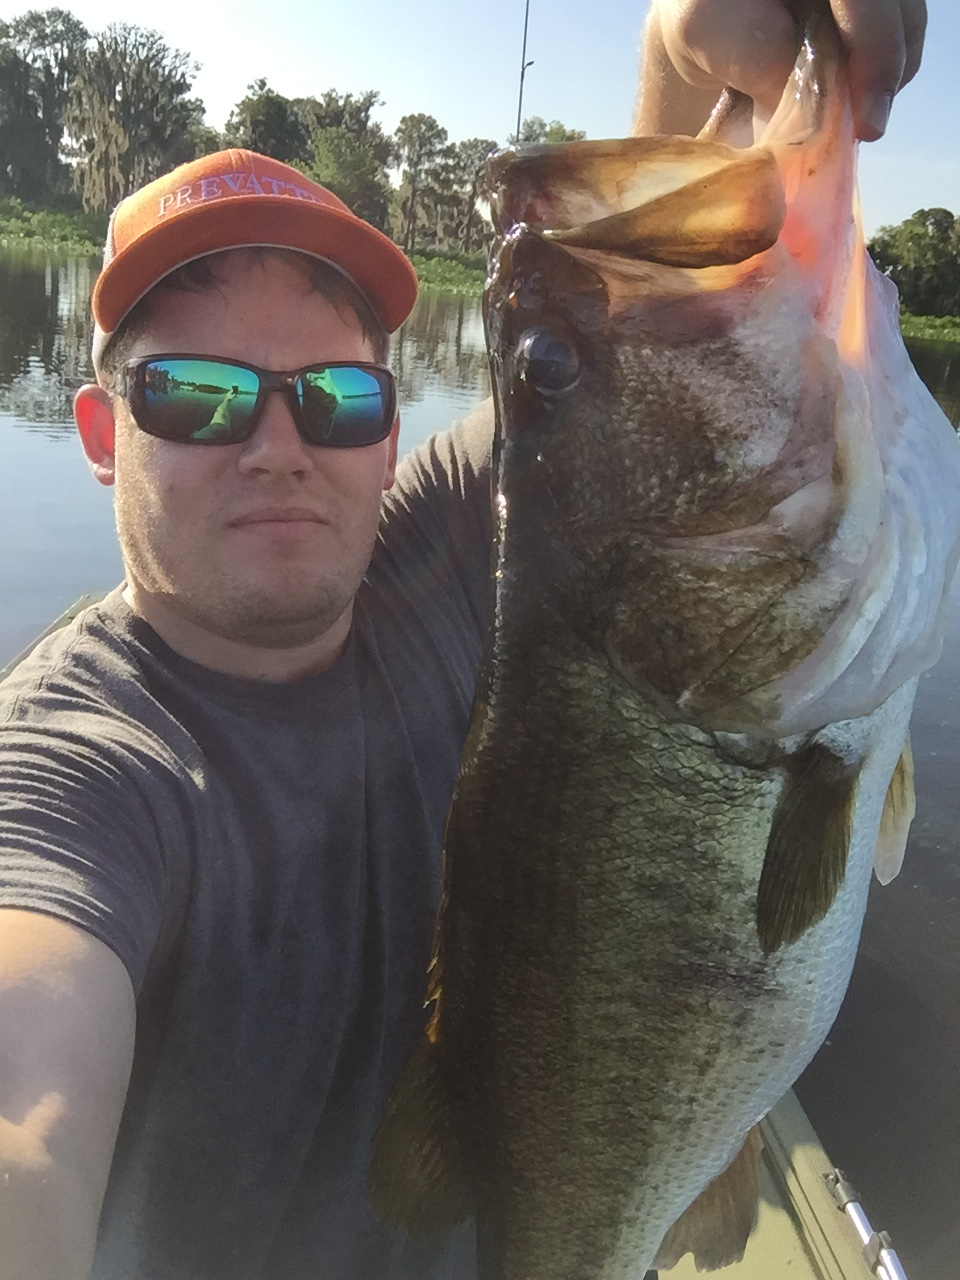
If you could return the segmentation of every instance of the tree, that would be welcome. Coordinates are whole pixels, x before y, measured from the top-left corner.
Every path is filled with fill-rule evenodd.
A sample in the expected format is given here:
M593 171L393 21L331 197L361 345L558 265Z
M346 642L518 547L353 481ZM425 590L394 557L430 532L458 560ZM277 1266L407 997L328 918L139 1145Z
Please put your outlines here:
M342 95L330 88L319 98L311 97L292 100L311 136L324 128L343 128L366 142L382 164L389 165L394 157L394 146L392 138L384 134L379 124L371 119L373 110L383 102L378 91L369 90L357 96L349 93Z
M473 248L474 236L479 243L482 218L477 205L486 157L497 147L493 141L477 138L440 147L424 167L419 192L419 206L422 238L427 247L468 252Z
M423 246L443 249L456 240L456 227L459 204L457 151L456 144L448 144L438 149L428 164L424 166L419 196L419 211L422 217Z
M0 46L0 192L32 199L42 192L44 184L44 140L42 124L31 93L31 69L13 48Z
M944 208L918 210L900 225L881 227L868 246L879 269L891 278L898 287L904 308L916 314L933 316L960 315L960 219Z
M389 207L390 186L385 167L370 144L343 125L320 128L314 135L314 160L308 175L332 191L357 214L382 230L386 230Z
M0 181L16 194L29 198L47 197L67 187L68 173L60 158L60 153L70 84L90 36L88 31L73 15L57 7L44 11L32 10L8 23L0 23L0 136Z
M568 128L559 121L555 119L548 123L541 117L535 116L525 118L522 123L519 138L519 145L552 144L585 140L586 136L585 132ZM517 135L509 135L508 142L512 147L518 145Z
M157 32L125 24L114 24L94 37L93 46L84 52L70 90L65 122L78 156L75 177L87 211L108 210L124 196L188 156L189 140L202 120L202 103L188 97L196 67L185 53L170 49Z
M394 142L371 117L373 109L382 102L377 91L368 91L356 97L351 94L340 95L334 90L327 90L321 98L296 99L295 104L311 136L313 158L309 174L345 201L353 211L382 230L387 228L391 191L387 168L394 158Z
M474 138L458 143L458 162L460 173L460 187L462 195L459 229L460 249L467 254L473 249L475 231L479 242L482 219L478 207L478 199L483 186L486 162L491 153L497 149L496 143L488 139Z
M421 197L429 167L436 164L440 152L447 142L447 133L432 116L418 113L402 117L394 136L398 161L404 166L402 182L402 217L401 240L402 246L408 254L416 248Z
M283 96L270 88L265 78L261 78L249 85L247 96L235 106L226 125L225 138L228 144L245 148L270 156L285 163L302 165L310 161L312 154L309 131L296 102Z

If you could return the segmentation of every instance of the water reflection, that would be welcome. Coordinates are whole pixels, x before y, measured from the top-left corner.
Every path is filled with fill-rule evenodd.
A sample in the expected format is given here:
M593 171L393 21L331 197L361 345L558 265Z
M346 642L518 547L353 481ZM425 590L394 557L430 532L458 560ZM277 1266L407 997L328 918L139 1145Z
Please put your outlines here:
M93 376L89 353L93 334L88 302L98 267L96 260L0 250L0 409L23 426L57 433L70 428L72 395L79 384ZM405 450L463 415L488 392L489 383L479 300L424 291L409 319L392 341L391 363L398 380L402 425L402 445Z
M486 395L489 384L486 353L479 300L425 291L421 295L416 308L393 342L392 361L402 399L409 404L422 400L432 384L440 383L476 395L479 389Z
M91 376L90 351L93 332L88 303L96 271L96 260L7 251L0 253L0 409L26 424L41 425L48 430L62 430L70 420L73 391L79 383Z
M401 413L401 451L408 450L431 434L447 427L467 413L477 401L489 394L489 376L480 304L480 300L424 291L410 317L392 342L391 365L397 378Z
M908 350L918 374L939 402L954 427L960 427L960 342L953 342L913 339L907 343Z

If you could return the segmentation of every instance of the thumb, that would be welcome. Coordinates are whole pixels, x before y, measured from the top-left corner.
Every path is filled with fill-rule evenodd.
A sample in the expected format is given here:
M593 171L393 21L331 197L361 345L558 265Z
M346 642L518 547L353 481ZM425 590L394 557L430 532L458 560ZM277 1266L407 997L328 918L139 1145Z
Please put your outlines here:
M768 111L775 109L794 65L800 44L800 27L780 0L740 0L734 5L718 0L687 0L683 3L665 3L660 5L661 32L666 52L683 78L696 87L721 89L728 86L746 94Z

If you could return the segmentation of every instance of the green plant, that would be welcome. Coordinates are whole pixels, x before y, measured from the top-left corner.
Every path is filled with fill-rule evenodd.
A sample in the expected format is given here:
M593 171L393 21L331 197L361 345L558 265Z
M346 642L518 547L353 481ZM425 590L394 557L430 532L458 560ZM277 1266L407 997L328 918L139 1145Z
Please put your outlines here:
M83 214L31 208L15 197L0 198L0 246L54 249L82 255L101 254L106 230L106 219Z
M486 272L485 267L467 266L455 259L437 256L429 257L414 254L411 258L422 287L430 289L436 289L455 294L471 296L479 296L483 291Z
M918 316L906 311L901 311L900 321L902 334L908 338L921 338L960 341L960 316Z

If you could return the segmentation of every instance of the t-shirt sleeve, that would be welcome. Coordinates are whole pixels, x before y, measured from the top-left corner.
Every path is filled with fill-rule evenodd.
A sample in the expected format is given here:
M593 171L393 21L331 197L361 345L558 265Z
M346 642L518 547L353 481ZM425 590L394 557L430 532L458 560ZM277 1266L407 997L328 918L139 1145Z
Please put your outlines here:
M381 540L388 548L402 543L413 559L435 575L452 573L459 581L479 626L486 621L490 602L493 535L491 475L494 420L492 401L486 400L452 430L436 435L404 457L398 468L396 482L385 503Z
M139 741L136 725L125 735L105 733L102 718L88 711L62 711L24 721L12 718L0 724L0 906L36 910L76 924L109 946L124 963L138 993L162 928L167 880L164 854L155 815L164 786L162 762Z

